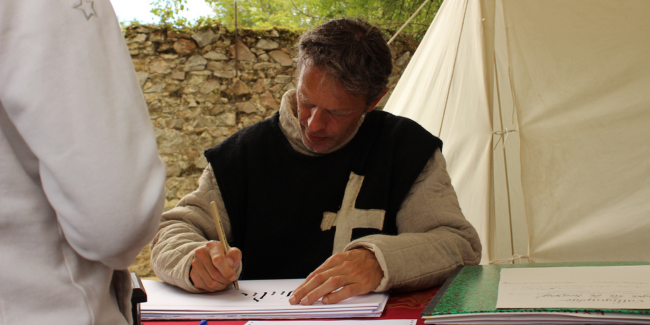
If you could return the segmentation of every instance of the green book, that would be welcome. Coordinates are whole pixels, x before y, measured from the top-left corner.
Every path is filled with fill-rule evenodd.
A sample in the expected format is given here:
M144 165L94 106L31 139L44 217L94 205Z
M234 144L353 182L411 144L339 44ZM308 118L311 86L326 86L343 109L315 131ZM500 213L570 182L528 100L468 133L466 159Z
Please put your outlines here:
M490 317L501 320L508 319L514 320L512 314L542 315L557 315L564 314L585 315L594 314L607 315L611 318L620 318L620 314L629 314L631 319L647 319L650 324L650 310L640 309L559 309L555 308L533 309L496 309L501 268L527 268L597 266L617 266L640 265L650 265L648 262L578 262L576 263L554 263L520 264L483 265L473 266L461 266L449 277L422 313L423 319L436 319L436 323L445 319L457 321L462 320L466 321L471 318L482 318L486 320ZM545 317L539 317L539 322Z

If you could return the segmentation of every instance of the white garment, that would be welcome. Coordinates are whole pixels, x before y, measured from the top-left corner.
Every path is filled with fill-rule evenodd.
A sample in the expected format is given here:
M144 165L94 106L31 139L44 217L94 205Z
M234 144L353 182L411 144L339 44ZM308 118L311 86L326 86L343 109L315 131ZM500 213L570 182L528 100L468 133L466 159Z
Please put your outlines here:
M164 200L165 167L157 154L156 144L146 107L123 36L109 0L1 0L0 5L0 325L33 324L130 324L130 278L125 270L141 249L155 234Z

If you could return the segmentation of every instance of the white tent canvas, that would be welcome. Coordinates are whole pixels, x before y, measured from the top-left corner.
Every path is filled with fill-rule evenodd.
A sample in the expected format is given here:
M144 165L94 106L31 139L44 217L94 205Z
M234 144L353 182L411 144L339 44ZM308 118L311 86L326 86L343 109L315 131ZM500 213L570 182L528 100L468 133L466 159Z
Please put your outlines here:
M650 18L650 0L445 0L383 110L414 119L444 141L443 153L464 214L476 227L484 246L482 263L522 255L535 262L650 260Z

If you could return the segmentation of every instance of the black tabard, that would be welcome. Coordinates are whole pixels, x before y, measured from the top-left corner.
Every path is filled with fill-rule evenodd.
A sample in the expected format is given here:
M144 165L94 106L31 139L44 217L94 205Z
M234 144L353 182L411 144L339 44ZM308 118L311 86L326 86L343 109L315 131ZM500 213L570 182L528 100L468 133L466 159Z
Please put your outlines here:
M396 214L412 185L435 150L442 147L442 142L412 120L375 110L367 114L363 123L354 138L343 148L333 153L316 157L300 154L294 150L280 129L278 114L239 131L217 146L204 152L212 167L231 222L234 239L231 244L242 251L244 269L240 279L271 279L304 278L332 254L336 226L324 232L320 228L324 212L338 213L351 172L365 177L356 202L356 209L380 209L386 211L382 232L376 229L353 229L352 239L378 233L397 235Z

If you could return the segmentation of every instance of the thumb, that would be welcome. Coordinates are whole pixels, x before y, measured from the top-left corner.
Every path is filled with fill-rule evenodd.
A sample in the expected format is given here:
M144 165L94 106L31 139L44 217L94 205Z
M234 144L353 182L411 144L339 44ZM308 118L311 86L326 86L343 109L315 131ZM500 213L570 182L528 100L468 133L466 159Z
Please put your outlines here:
M234 268L238 267L241 261L242 255L240 250L236 248L230 248L226 254L227 260L230 266Z

